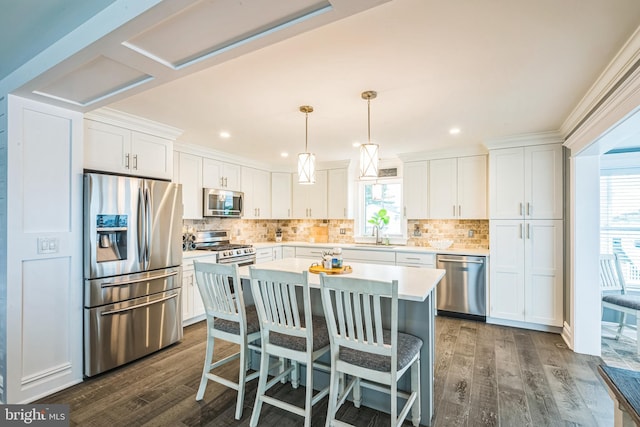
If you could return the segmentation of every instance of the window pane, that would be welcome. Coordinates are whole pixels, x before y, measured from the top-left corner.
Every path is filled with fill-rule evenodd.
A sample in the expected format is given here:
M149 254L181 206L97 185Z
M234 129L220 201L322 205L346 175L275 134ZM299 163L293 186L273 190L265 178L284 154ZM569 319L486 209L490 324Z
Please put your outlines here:
M401 223L402 187L400 183L391 183L377 184L371 183L364 186L364 226L362 232L365 236L373 234L373 225L367 222L381 209L386 209L389 217L389 223L380 231L381 235L385 234L390 235L402 235Z
M631 284L640 284L640 174L613 175L600 176L600 252L616 254L619 258L626 281Z

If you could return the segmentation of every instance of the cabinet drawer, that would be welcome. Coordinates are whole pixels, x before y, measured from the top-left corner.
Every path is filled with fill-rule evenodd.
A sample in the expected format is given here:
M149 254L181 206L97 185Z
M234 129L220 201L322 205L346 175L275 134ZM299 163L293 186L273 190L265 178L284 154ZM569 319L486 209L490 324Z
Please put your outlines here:
M363 250L345 249L341 252L343 253L343 258L345 261L368 262L387 262L395 264L395 253L381 250Z
M434 267L435 265L435 254L429 253L402 253L398 252L400 253L396 253L396 261L399 265L400 263L409 264L420 264L425 266Z
M323 252L323 248L315 247L295 247L295 257L314 258L318 258L318 259L322 258ZM326 251L331 249L325 249Z
M272 247L269 247L265 248L257 249L255 255L256 253L256 258L272 258L273 256L273 249Z
M193 270L193 264L194 260L201 262L215 263L217 262L215 254L214 256L210 255L203 255L201 256L189 257L187 258L183 257L183 264L182 262L183 271L188 270L188 269Z

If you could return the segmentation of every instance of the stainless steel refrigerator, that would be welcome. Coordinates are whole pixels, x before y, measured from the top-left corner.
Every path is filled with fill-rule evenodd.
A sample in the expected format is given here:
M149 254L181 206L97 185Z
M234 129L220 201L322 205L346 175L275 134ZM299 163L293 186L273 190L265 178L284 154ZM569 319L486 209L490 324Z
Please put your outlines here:
M86 172L84 179L84 371L86 377L98 374L156 351L182 339L181 279L182 247L182 185L163 181Z

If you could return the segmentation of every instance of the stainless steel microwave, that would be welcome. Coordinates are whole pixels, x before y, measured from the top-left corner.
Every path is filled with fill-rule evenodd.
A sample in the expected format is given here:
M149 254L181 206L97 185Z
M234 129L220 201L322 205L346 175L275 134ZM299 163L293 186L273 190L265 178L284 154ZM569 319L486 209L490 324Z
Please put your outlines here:
M203 191L203 217L219 217L238 218L242 216L243 212L243 203L244 193L240 192L230 191L218 189L204 188Z

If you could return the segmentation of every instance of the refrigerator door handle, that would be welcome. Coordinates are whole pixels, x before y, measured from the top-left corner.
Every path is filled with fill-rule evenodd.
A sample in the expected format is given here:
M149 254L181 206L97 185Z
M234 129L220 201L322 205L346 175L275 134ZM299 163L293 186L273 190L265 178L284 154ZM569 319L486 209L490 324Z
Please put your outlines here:
M137 240L138 258L142 263L146 265L145 260L145 247L144 245L146 240L145 231L146 233L145 223L144 200L143 189L139 187L138 192L137 221Z
M120 309L116 309L102 312L101 316L111 315L133 310L144 307L156 304L165 301L172 299L177 298L179 294L175 292L175 294L159 299L139 304L133 306Z
M123 286L154 280L176 276L178 273L178 271L174 271L169 273L150 277L145 277L137 279L117 282L104 282L100 284L100 288L114 287Z
M145 244L145 266L148 270L150 261L150 251L152 231L152 225L151 198L151 193L148 187L145 190L145 229L146 233Z

